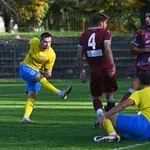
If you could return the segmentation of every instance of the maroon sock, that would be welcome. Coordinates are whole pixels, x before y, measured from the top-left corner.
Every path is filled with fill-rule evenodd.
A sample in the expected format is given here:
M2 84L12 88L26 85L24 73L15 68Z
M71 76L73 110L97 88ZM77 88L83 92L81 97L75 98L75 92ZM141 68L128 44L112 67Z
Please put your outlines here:
M107 102L107 111L108 111L114 107L115 106L115 102L111 103L113 102Z
M99 98L95 98L93 101L93 106L96 112L98 109L102 109L102 103L100 99Z
M129 98L132 93L128 92L123 96L123 97L120 102L120 103L124 101Z

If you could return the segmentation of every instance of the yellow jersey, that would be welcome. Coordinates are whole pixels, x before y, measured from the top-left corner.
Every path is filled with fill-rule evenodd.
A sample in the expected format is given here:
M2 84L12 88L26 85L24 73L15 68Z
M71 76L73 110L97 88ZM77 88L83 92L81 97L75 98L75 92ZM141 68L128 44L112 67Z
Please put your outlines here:
M136 91L128 98L134 101L136 106L137 106L142 115L145 116L150 122L150 87L146 87L138 91Z
M35 70L39 71L43 73L45 69L49 70L53 70L52 69L56 59L56 55L54 51L51 47L46 51L42 51L40 48L40 40L38 38L35 38L31 39L29 43L30 44L30 48L29 51L26 56L23 62L23 64L25 64Z

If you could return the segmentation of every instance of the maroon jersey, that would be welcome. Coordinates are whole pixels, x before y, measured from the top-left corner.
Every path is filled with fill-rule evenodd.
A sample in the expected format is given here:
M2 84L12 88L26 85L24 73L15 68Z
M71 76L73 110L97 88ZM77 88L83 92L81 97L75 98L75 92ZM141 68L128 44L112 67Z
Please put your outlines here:
M150 29L146 27L141 29L140 29L136 32L132 41L132 43L136 45L140 48L146 48L150 47ZM137 67L143 70L149 70L150 72L150 53L146 52L144 53L143 53L137 56L136 61L136 67Z
M104 42L110 42L111 44L111 33L108 31L104 29L96 28L91 28L86 31L81 35L80 42L78 46L78 47L82 47L84 53L86 57L87 62L88 62L90 68L99 68L105 66L109 66L110 64L106 57L104 53Z

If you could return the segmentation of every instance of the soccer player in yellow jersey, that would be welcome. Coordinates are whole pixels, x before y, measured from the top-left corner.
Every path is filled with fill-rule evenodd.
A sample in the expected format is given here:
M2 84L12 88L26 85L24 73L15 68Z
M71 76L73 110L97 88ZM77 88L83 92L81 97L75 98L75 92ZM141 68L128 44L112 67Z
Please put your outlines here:
M108 136L103 136L105 137L98 136L94 137L94 141L97 142L111 141L111 142L115 140L118 141L120 141L120 136L116 133L120 133L124 139L135 140L150 140L150 73L146 72L145 72L141 74L138 79L134 84L139 85L140 85L141 90L136 91L126 100L117 105L111 109L111 110L104 114L102 124L108 133ZM137 106L139 111L141 112L140 115L135 116L131 115L118 114L118 112L122 111L123 110L129 106Z
M52 71L53 67L56 57L56 55L54 51L51 46L52 39L52 35L50 33L46 32L44 32L43 34L42 32L40 39L36 38L31 39L25 38L21 38L21 37L17 35L15 38L16 40L23 41L29 41L30 47L30 48L24 60L21 64L19 73L21 78L27 83L26 90L26 91L28 94L27 103L26 103L24 116L22 120L22 123L28 123L32 122L29 118L33 110L34 105L36 97L40 91L41 85L46 89L61 97L63 99L67 99L68 94L71 92L72 88L70 85L67 89L67 90L62 91L53 86L47 79L51 77L52 75Z

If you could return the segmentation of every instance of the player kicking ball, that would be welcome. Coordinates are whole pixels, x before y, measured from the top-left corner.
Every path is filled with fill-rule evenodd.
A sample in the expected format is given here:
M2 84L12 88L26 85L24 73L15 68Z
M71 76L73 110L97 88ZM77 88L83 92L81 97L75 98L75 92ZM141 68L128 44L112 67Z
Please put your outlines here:
M72 89L72 86L69 86L66 90L62 90L64 91L58 89L49 82L48 80L52 75L53 66L55 62L56 56L55 51L52 49L51 44L52 40L52 36L49 32L45 32L41 34L40 39L36 38L31 39L27 38L22 38L18 35L14 38L19 41L24 41L29 42L30 47L25 58L21 64L20 65L19 75L27 84L26 89L27 97L27 101L25 106L25 110L23 118L21 122L24 123L31 123L30 116L33 110L37 95L40 92L41 86L51 92L63 99L66 100Z
M150 140L150 73L145 72L140 75L137 81L141 90L136 91L126 100L122 102L114 107L109 111L104 114L102 123L100 122L109 135L107 136L102 137L100 136L95 136L93 140L96 142L110 142L117 141L119 142L121 138L120 139L120 134L123 139L134 140ZM117 114L121 111L130 106L137 106L139 111L141 112L141 114L134 116L133 115Z

